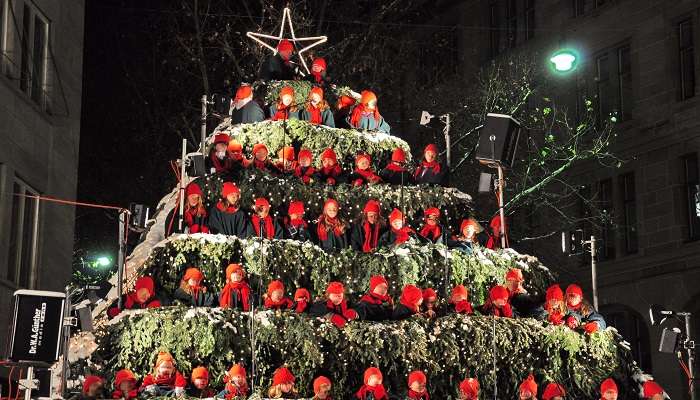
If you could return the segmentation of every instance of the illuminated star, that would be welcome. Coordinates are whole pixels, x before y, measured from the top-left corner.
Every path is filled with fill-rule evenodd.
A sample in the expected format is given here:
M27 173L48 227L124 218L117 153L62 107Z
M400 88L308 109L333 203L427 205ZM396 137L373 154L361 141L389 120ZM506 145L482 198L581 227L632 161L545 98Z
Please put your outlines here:
M273 54L277 54L277 44L285 39L296 45L297 42L301 43L308 42L312 42L296 52L298 57L307 74L311 73L303 56L304 52L314 47L327 41L327 36L307 37L296 37L292 23L291 12L289 8L284 8L282 21L279 34L278 36L274 36L255 32L247 32L246 35L263 46L271 50ZM284 37L285 23L287 23L292 38ZM270 41L276 41L276 45L274 47L266 42L265 41L266 39Z

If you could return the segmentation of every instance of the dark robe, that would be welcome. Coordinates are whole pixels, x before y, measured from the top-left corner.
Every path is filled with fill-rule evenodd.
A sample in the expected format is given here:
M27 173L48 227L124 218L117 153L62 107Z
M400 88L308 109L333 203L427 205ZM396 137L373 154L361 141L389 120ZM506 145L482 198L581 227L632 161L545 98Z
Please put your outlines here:
M388 296L386 299L381 299L376 295L369 293L363 295L356 307L361 319L372 321L383 321L392 319L393 311L393 304Z
M262 64L259 75L261 80L293 80L297 74L295 70L297 69L295 65L290 62L285 62L279 54L270 55Z
M332 112L327 108L321 112L321 125L324 125L328 127L335 128L335 122L334 117ZM303 109L300 113L300 119L306 121L311 122L311 113L307 109Z
M276 218L269 216L268 217L272 218L274 230L275 231L271 233L266 231L266 224L263 220L259 225L258 224L259 228L256 228L253 216L247 226L247 237L251 238L260 237L266 238L270 238L270 236L275 239L284 239L284 234L283 229Z
M308 223L304 222L303 224L297 225L292 225L288 217L285 217L284 222L284 238L289 239L301 241L306 241L311 240Z
M183 305L193 307L211 307L214 305L214 301L216 297L210 293L201 291L197 293L196 298L193 294L189 294L181 288L177 288L173 295L175 302Z
M366 251L363 249L366 237L366 232L365 225L369 223L361 221L359 224L354 224L351 231L350 238L351 247L356 251L360 252L364 252ZM370 225L369 234L370 234L369 243L370 250L365 252L367 252L374 250L379 246L379 240L384 231L384 229L378 222L373 225ZM375 242L377 246L372 246Z
M231 123L234 124L255 123L256 122L264 121L265 119L264 111L260 106L255 100L251 100L239 109L235 109L232 104L230 113L231 117Z
M443 185L446 183L447 173L447 166L441 163L437 163L439 166L439 171L438 168L426 167L425 162L420 163L414 173L414 179L417 184L428 184Z
M396 185L400 185L403 183L403 185L411 185L415 183L413 176L410 171L403 169L394 169L387 167L380 172L380 176L385 183ZM403 182L402 180L402 174L403 175Z
M231 207L226 208L221 201L211 208L209 219L209 226L211 233L236 236L240 238L246 238L249 231L248 226L248 218L242 210Z

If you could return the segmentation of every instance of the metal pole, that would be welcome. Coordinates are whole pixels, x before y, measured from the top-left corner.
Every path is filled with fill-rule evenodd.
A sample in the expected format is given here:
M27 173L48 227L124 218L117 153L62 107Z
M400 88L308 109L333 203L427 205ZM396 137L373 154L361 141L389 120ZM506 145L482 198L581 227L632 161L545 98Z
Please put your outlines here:
M71 327L67 320L69 319L72 306L70 298L70 291L67 285L65 289L66 296L65 298L63 318L64 318L63 325L63 339L62 354L61 377L61 397L65 397L68 376L69 366L68 356L69 352L70 331ZM118 298L121 299L121 294Z
M201 117L201 140L200 144L201 148L201 152L206 158L206 145L207 123L207 96L203 94L202 98Z
M451 143L450 136L449 131L450 133L450 127L451 123L449 114L445 114L444 117L445 117L444 121L445 125L443 132L445 137L446 149L446 161L448 169L451 167Z
M591 252L591 276L592 280L593 302L594 307L597 311L599 305L598 301L597 278L597 269L596 258L597 254L596 243L596 238L592 235L590 240Z
M117 263L118 268L117 272L118 290L117 288L118 300L118 307L121 311L123 305L123 301L122 297L123 289L124 269L126 248L125 238L128 231L127 222L127 210L123 210L119 212L118 235L118 249L119 247Z
M689 385L689 389L691 400L698 400L698 394L696 388L696 380L694 364L695 364L694 348L694 344L691 339L691 313L687 312L684 313L686 337L685 343L688 359ZM692 348L690 345L693 344Z
M499 193L499 208L500 220L501 248L504 249L506 248L505 223L504 204L504 176L503 169L500 163L497 164L499 179L498 183Z
M25 395L24 399L27 400L31 400L31 393L33 388L34 388L33 378L34 367L30 366L27 370L26 382L27 384L25 387Z
M178 232L184 232L183 222L185 202L185 188L184 184L185 180L186 149L187 145L186 139L183 139L182 142L181 162L180 179L180 190L179 213L178 228Z

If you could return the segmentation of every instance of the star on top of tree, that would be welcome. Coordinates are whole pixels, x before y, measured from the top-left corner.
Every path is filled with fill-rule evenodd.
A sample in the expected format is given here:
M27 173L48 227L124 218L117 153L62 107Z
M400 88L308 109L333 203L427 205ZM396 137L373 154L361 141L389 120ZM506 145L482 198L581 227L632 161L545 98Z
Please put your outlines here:
M297 51L297 55L307 74L311 73L304 58L303 53L314 47L327 41L327 36L305 37L296 37L292 23L291 12L289 8L285 7L283 11L283 16L280 28L279 35L275 36L256 32L247 32L246 35L270 50L275 54L277 53L277 45L283 40L289 40L296 48L298 43L302 44L309 43ZM284 36L285 25L288 25L291 36L291 38ZM270 45L268 42L273 42L275 46Z

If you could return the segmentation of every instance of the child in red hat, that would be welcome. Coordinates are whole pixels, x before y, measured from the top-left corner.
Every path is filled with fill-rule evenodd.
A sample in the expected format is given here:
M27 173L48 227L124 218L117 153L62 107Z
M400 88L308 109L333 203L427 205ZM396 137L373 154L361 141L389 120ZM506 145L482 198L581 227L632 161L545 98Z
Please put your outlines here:
M478 380L474 378L467 378L460 382L459 387L459 400L478 400L480 387Z
M644 381L643 388L643 395L645 399L652 400L661 400L665 399L665 393L662 387L652 380Z
M398 320L406 319L415 315L420 315L420 308L423 301L422 292L419 288L411 284L407 284L403 289L400 298L400 304L397 305L393 313L393 319Z
M324 250L328 252L340 251L348 246L347 232L348 224L338 216L339 210L339 205L337 201L333 199L329 199L324 203L322 215L318 218L316 226L316 232L319 246Z
M378 321L391 320L393 311L393 300L388 294L388 283L384 276L379 275L375 275L370 278L369 291L360 298L357 308L358 312L363 320Z
M606 323L602 315L597 312L590 303L584 300L582 288L575 284L570 284L566 290L566 295L567 317L566 324L572 329L581 329L587 333L590 334L606 328Z
M422 241L413 229L405 224L404 214L397 209L393 209L389 216L390 229L381 236L379 243L380 247L387 247L399 245L409 241L410 240L421 242Z
M364 374L364 384L358 391L355 396L356 399L363 400L388 400L389 398L383 384L383 376L380 370L375 367L369 367Z
M349 124L349 116L357 102L355 98L345 95L341 95L338 99L335 107L334 118L337 128L349 129L353 128Z
M229 157L228 146L230 139L229 135L225 133L219 133L214 136L213 145L209 153L209 157L207 159L207 169L213 174L227 174L233 171L234 165L234 158Z
M236 91L235 97L231 102L229 113L231 116L231 125L254 123L263 121L265 118L264 112L258 103L253 100L253 91L251 86L243 83Z
M285 367L280 367L274 372L272 385L268 391L268 397L273 399L288 398L296 398L297 392L294 385L295 381L294 375Z
M114 390L112 394L112 399L122 399L129 400L138 398L137 380L133 372L127 369L122 369L115 374L114 386Z
M556 325L560 325L564 324L567 310L565 305L563 292L558 284L553 284L546 290L545 311L546 320L551 324Z
M452 304L454 312L460 314L464 314L469 315L473 314L473 309L471 304L468 299L468 289L463 285L456 285L452 290L450 298L450 304Z
M446 178L447 168L439 162L438 163L437 158L439 151L435 144L430 144L425 147L423 154L423 159L414 172L414 178L417 184L421 184L423 183L428 184L444 185Z
M247 398L249 390L246 378L246 369L240 364L234 364L225 374L223 380L225 384L225 388L215 397L222 398L229 400L243 398Z
M499 317L506 317L510 318L514 317L514 313L508 301L509 297L508 290L503 286L497 285L492 288L489 293L489 297L486 302L486 303L479 307L479 311L484 315L491 315Z
M313 382L314 397L310 400L332 400L330 393L332 385L330 379L324 376L318 376Z
M425 288L422 292L423 302L421 306L422 314L427 318L434 318L438 316L438 310L437 303L438 297L436 291L432 288Z
M521 384L519 388L519 400L537 400L538 387L533 375L531 373Z
M285 289L284 285L281 281L277 280L272 280L268 285L267 291L264 297L264 307L267 309L278 310L285 310L293 308L293 302L287 297L285 297Z
M440 222L441 213L439 209L435 207L431 207L424 210L424 223L419 232L420 236L428 241L435 244L443 244L447 245L448 243L446 232Z
M157 308L161 307L161 302L156 298L155 285L153 279L149 276L144 276L137 279L134 290L124 295L122 304L124 309L134 309ZM109 309L108 314L112 318L119 314L122 310L116 306Z
M208 224L208 213L203 201L203 192L197 183L192 182L185 188L185 208L183 214L183 225L181 230L179 224L179 201L176 207L172 209L166 218L165 225L165 238L174 233L209 233Z
M91 400L102 399L105 397L103 393L104 387L104 381L101 377L94 375L89 375L84 378L81 394L77 397L81 400Z
M275 166L269 158L269 151L266 145L262 143L258 143L253 146L252 155L253 155L252 162L248 166L248 168L270 172L278 172Z
M179 288L174 293L174 298L175 302L188 306L197 307L211 307L214 302L214 296L207 292L207 288L201 284L205 278L203 273L197 268L191 267L186 270L181 280Z
M377 98L376 94L368 90L361 91L361 98L359 104L357 104L348 116L348 124L353 128L361 130L374 131L378 131L386 133L390 133L390 126L384 119L379 112L377 104Z
M234 309L238 309L246 312L250 310L250 295L251 291L249 286L245 279L245 271L240 264L232 263L226 269L226 283L221 292L219 300L219 306L223 308L230 307Z
M210 233L236 236L240 238L245 238L248 230L248 219L244 212L240 209L240 190L233 182L224 182L221 191L221 200L210 210L209 225Z
M284 238L301 241L307 241L311 239L308 223L304 219L305 209L303 201L290 201L288 209L288 215L283 219L284 233Z
M344 176L342 168L338 164L337 156L332 148L326 148L321 154L320 158L321 160L321 167L317 172L316 177L316 181L330 185L334 185L345 182Z
M414 183L413 175L408 171L407 167L405 151L401 148L397 147L392 152L391 159L384 169L380 172L380 176L384 182L394 185L408 185Z
M191 375L191 384L187 390L187 396L190 398L200 398L198 399L212 398L216 393L209 385L210 382L208 370L204 366L200 366L193 369Z
M327 73L327 64L325 59L321 57L315 57L312 63L311 69L311 73L304 78L316 85L325 86L330 85L331 81Z
M295 292L293 297L294 303L294 309L297 314L300 314L306 312L311 301L311 296L308 290L304 288L298 288Z
M289 176L294 175L297 166L297 162L295 160L295 149L291 146L285 146L278 151L278 161L274 164L277 171L282 175Z
M617 400L618 396L618 388L615 381L611 378L608 378L602 382L600 388L601 400Z
M230 158L234 160L234 171L241 170L248 167L252 161L246 158L243 152L243 146L238 140L234 139L230 139L229 141L227 150ZM255 103L257 107L257 103L253 102Z
M301 179L304 184L309 184L313 182L317 172L316 168L313 167L313 156L312 152L308 149L301 149L298 155L298 162L294 172L294 176Z
M264 197L260 197L255 200L253 209L254 213L250 220L247 236L255 238L278 239L284 239L284 232L277 219L271 216L270 213L271 206L268 200Z
M427 383L427 379L425 374L421 371L417 370L418 371L412 371L408 376L408 388L407 399L414 400L430 400L429 394L426 388Z
M545 315L545 311L542 305L541 297L530 295L524 287L523 284L525 280L522 271L517 268L510 268L505 275L506 287L509 292L509 301L512 307L518 316L539 319L544 319Z
M292 119L299 119L299 108L295 103L295 90L290 86L285 86L280 90L278 100L270 108L271 121L276 121Z
M167 352L160 352L157 357L153 372L145 377L139 390L150 396L168 396L173 394L177 396L184 395L187 382L184 377L180 374L175 367L175 359Z
M371 166L371 157L369 154L361 153L356 156L354 172L350 174L349 181L355 188L366 184L374 184L381 183L382 179L374 172Z
M278 44L275 53L268 56L262 64L260 68L259 75L260 79L264 81L275 80L292 80L299 75L297 64L291 62L291 58L294 53L295 48L291 41L287 39L282 39Z
M566 395L566 391L564 389L560 384L552 382L547 385L542 395L542 400L563 400Z
M320 87L313 87L310 91L304 108L301 112L300 119L311 123L317 125L321 124L333 128L335 128L334 116L327 101L324 98L324 90Z
M324 317L339 328L344 328L347 323L356 319L360 316L350 305L344 295L345 289L342 283L338 282L330 282L326 290L326 299L315 302L309 311L310 315L317 317Z
M378 247L380 238L385 228L383 220L381 218L381 208L380 203L376 200L370 199L364 206L361 219L358 223L353 225L350 237L351 247L358 252L368 253L373 251Z

